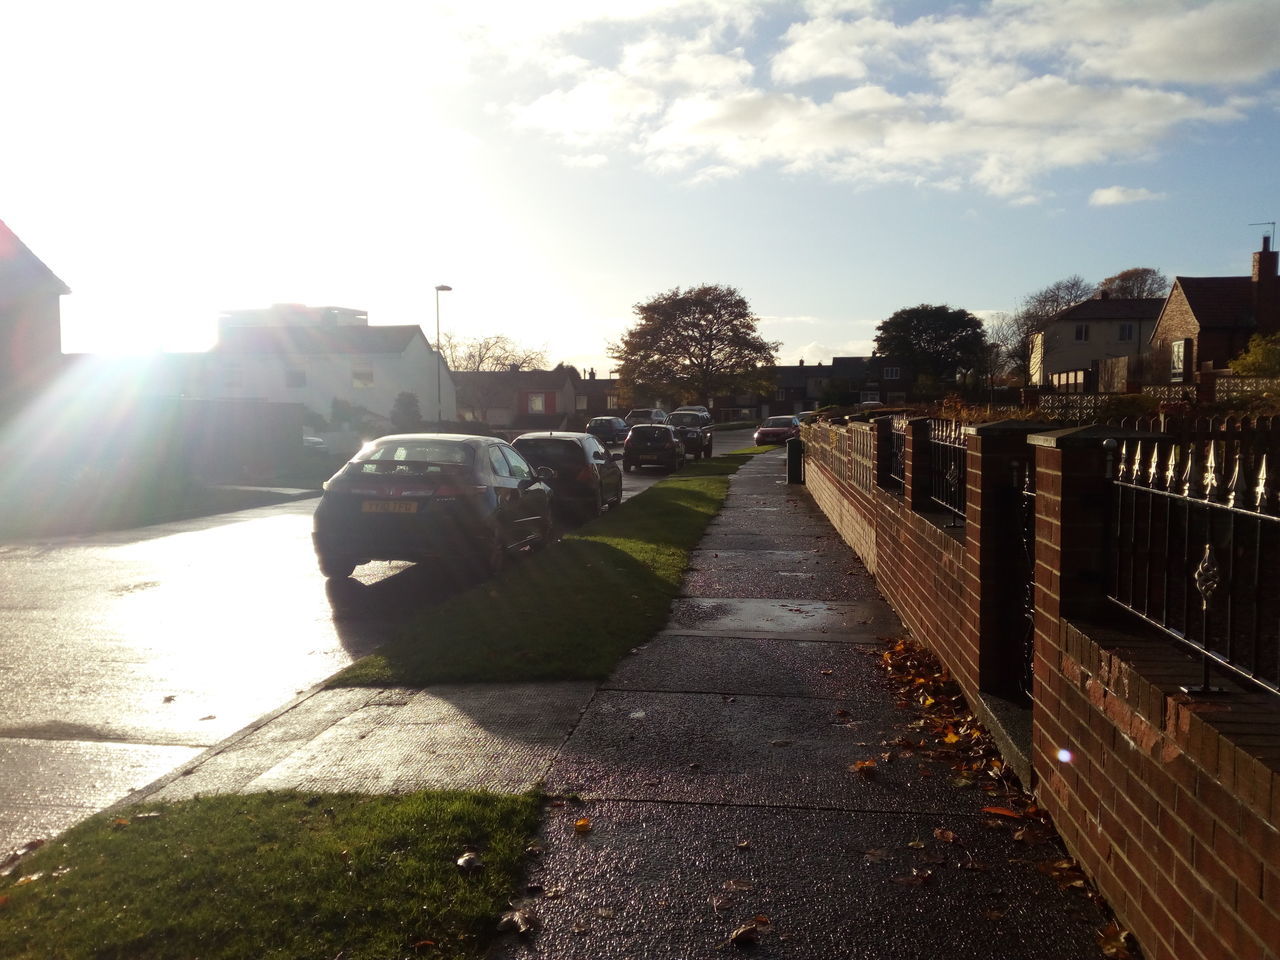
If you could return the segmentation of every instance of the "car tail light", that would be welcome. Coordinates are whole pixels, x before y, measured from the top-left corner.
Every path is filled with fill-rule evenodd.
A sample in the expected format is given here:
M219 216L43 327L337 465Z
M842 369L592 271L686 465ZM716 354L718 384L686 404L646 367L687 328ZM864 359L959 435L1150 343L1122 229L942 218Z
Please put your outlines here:
M584 484L590 484L594 482L595 476L593 469L590 465L584 465L577 475L577 482Z

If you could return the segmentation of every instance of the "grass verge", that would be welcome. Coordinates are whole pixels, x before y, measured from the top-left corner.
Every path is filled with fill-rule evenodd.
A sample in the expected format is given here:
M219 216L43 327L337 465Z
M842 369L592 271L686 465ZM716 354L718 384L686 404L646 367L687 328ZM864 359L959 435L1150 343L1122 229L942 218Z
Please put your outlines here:
M695 462L548 548L541 556L508 569L503 575L437 606L379 650L331 678L329 686L418 686L446 682L505 682L604 679L627 650L646 641L664 626L690 555L727 495L729 478L748 457L737 453Z
M115 815L101 815L84 822L23 861L12 875L0 879L0 940L6 960L144 960L179 957L250 958L342 957L349 960L410 956L423 952L439 958L481 958L520 878L523 854L538 827L539 797L441 791L381 797L345 794L312 795L285 793L208 797L172 804L149 804ZM477 850L482 868L463 871L456 862L468 847Z

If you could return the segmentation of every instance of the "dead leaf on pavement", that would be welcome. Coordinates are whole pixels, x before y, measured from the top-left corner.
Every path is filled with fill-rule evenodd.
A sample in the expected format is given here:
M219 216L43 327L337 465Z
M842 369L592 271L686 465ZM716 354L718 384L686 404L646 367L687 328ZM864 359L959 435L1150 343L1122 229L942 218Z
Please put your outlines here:
M952 830L941 828L935 828L933 832L934 838L948 843L955 843L957 839L956 835Z
M576 820L574 824L574 829L577 834L582 835L592 832L593 827L589 818L584 817Z
M988 813L1015 819L1022 819L1022 814L1006 807L988 806L981 808L981 812Z
M917 838L907 843L907 846L916 849L924 849L926 845L922 840Z
M910 886L922 886L928 882L932 876L932 871L928 869L914 868L911 874L893 878L893 882L901 885Z
M730 934L727 942L736 947L742 948L756 945L759 940L759 929L756 923L752 922L741 925Z
M750 849L751 845L750 840L741 840L736 844L736 848L740 850L745 850Z
M751 891L755 886L752 882L738 879L728 879L723 884L723 889L733 891Z
M876 761L871 759L857 761L848 767L849 771L856 773L865 778L871 778L875 775Z
M891 853L886 849L878 848L864 851L863 856L868 862L877 863L882 862L891 858Z
M42 871L22 876L15 882L14 886L22 886L34 882L45 875Z
M524 936L528 935L536 930L538 925L538 918L528 907L519 907L503 913L498 921L498 930L503 931L513 931L519 935Z
M1108 926L1097 932L1097 943L1104 956L1116 960L1132 960L1134 955L1129 946L1129 933L1120 927L1117 922L1112 921Z

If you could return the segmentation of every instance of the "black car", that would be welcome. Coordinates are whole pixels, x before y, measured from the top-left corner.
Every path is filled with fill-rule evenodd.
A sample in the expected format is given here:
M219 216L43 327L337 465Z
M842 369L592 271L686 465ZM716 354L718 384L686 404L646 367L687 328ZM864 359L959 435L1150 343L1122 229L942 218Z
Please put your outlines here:
M713 435L711 427L713 421L709 415L690 410L678 410L669 415L668 424L674 428L684 445L687 454L691 454L697 459L711 456L713 451Z
M348 578L356 565L375 559L418 561L433 558L457 558L483 572L497 573L510 553L522 547L543 545L551 537L552 471L533 467L510 445L493 437L435 434L405 434L382 437L367 444L327 482L313 518L313 542L322 573L329 578Z
M597 516L608 506L616 506L622 502L622 472L615 461L622 459L622 454L610 454L592 434L568 432L537 432L523 435L512 441L512 445L534 468L547 467L556 473L549 483L555 495L555 503L585 519Z
M587 425L586 432L597 438L600 442L609 445L623 442L630 428L622 417L593 417Z
M629 472L638 467L649 465L663 466L670 471L679 470L685 463L685 448L674 428L666 424L640 424L632 427L624 444L623 461L624 470Z

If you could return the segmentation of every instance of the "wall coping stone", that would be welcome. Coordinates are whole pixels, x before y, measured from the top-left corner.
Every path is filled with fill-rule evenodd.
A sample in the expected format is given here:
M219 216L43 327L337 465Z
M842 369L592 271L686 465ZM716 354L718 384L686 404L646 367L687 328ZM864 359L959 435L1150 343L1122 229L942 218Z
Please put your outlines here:
M999 435L1011 435L1041 433L1052 426L1049 422L1006 419L987 423L966 425L963 429L964 435L981 437Z
M1151 440L1168 439L1168 435L1163 433L1140 431L1132 429L1098 424L1086 426L1072 427L1032 434L1027 438L1030 444L1041 447L1061 449L1072 447L1082 447L1094 445L1096 441L1110 439L1128 439Z

